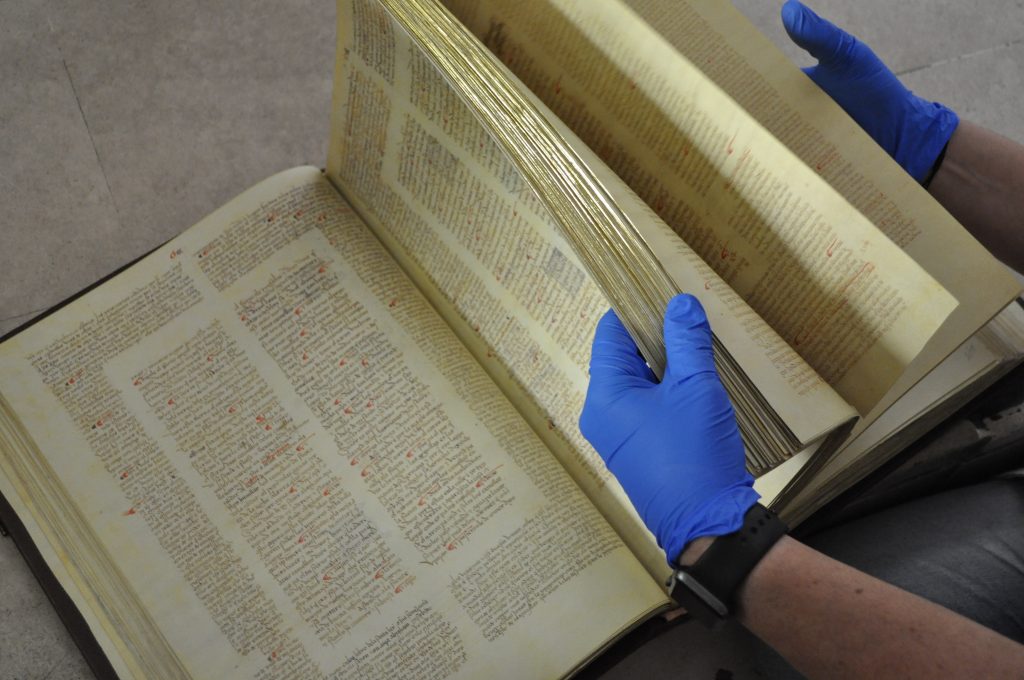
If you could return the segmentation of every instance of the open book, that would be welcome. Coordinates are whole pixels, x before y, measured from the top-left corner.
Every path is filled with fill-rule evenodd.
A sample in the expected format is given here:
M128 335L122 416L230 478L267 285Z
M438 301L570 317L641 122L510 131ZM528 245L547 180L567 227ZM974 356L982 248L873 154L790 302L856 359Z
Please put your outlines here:
M655 371L663 364L659 314L677 290L696 293L712 318L719 367L735 404L758 488L790 521L799 521L1011 367L1024 347L1016 284L1004 269L734 11L720 2L529 0L339 0L339 40L327 171L299 167L266 179L127 270L0 345L0 489L120 677L550 677L571 674L634 625L667 608L665 557L578 428L593 327L610 303L620 312Z

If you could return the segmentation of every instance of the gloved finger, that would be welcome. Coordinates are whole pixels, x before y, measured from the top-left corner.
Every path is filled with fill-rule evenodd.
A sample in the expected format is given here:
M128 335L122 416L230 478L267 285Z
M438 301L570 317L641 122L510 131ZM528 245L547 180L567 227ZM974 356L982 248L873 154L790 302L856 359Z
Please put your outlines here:
M692 295L682 294L674 297L668 304L665 315L664 331L667 357L666 380L681 380L705 371L715 371L711 330L705 311L698 300Z
M608 310L598 323L592 348L590 367L591 381L602 382L611 379L625 377L638 378L654 382L654 375L640 354L634 341L613 310Z
M797 0L787 0L781 11L783 24L792 41L805 50L822 64L835 65L852 54L857 39L816 14Z

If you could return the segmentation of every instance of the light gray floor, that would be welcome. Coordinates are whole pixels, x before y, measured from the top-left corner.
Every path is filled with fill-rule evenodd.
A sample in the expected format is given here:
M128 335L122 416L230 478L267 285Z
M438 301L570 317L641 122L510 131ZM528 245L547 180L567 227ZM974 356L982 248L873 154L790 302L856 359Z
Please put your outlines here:
M1 334L183 230L255 182L279 170L301 164L324 164L334 33L334 0L289 0L282 2L115 0L0 0L0 311ZM859 0L818 0L811 5L868 41L913 89L1019 141L1024 141L1024 3L1014 0ZM92 676L9 539L0 539L0 678L86 678ZM685 677L713 677L720 668L738 677L758 677L766 670L730 645L733 635L715 638L686 625L650 645L617 670L614 677L673 677L685 666ZM787 41L777 18L780 1L736 0L743 11L802 65L809 63Z

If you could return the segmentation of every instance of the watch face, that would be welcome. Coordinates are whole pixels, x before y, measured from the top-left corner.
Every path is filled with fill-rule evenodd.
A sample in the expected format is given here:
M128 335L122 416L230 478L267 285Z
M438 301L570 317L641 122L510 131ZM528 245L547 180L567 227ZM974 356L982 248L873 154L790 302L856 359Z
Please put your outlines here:
M706 625L716 627L722 623L729 614L729 609L725 604L703 586L690 574L681 570L677 574L675 584L671 594L692 616Z

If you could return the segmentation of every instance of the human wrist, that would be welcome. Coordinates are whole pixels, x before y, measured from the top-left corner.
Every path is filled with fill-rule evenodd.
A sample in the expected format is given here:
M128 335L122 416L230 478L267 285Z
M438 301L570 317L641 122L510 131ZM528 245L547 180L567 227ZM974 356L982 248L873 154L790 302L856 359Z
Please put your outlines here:
M676 561L679 566L692 566L704 554L713 541L715 537L709 536L703 536L695 539L688 544L679 555Z

